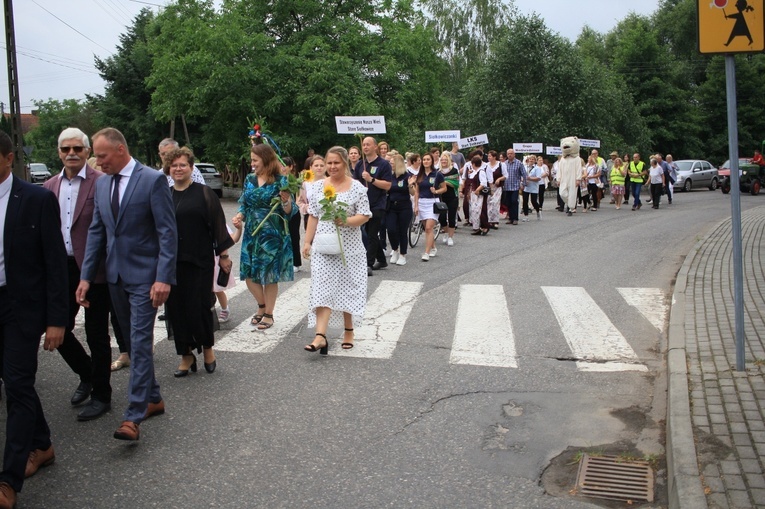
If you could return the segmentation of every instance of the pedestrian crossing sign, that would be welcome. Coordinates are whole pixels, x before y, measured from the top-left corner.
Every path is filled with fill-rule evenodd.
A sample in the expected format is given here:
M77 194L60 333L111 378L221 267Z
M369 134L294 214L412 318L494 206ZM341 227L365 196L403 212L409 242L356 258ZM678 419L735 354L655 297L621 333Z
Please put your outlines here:
M752 53L765 51L765 0L697 0L699 52L703 54Z

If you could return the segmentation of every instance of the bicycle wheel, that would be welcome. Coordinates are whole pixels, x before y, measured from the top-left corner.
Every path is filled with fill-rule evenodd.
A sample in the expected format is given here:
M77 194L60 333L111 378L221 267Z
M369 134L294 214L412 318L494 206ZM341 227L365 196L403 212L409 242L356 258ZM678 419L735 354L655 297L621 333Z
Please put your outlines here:
M409 245L412 249L417 245L423 230L421 223L414 215L409 225L408 237Z
M439 221L436 221L434 227L433 232L434 230L434 240L438 238L438 237L441 232L441 226Z

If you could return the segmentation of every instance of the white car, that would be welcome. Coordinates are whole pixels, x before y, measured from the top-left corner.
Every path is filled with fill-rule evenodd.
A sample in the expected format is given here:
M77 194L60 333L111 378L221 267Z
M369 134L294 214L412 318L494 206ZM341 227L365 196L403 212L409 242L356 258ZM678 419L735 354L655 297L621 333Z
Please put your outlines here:
M44 163L30 163L28 168L29 170L30 182L34 184L42 186L44 182L51 178L51 174L47 167Z
M214 191L219 198L222 197L223 183L223 178L212 163L196 163L195 166L204 177L206 185Z

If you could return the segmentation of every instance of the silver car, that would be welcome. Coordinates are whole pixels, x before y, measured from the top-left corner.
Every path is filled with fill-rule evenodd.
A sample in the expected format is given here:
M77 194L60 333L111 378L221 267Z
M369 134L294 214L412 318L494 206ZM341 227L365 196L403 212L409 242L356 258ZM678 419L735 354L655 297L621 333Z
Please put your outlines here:
M222 197L223 183L223 178L212 163L196 163L195 166L202 175L205 181L206 185L214 191L218 197Z
M679 160L674 162L678 167L677 178L673 186L674 189L680 189L687 192L695 188L707 188L713 191L717 189L719 182L718 169L706 160Z
M38 185L42 186L44 182L51 178L51 174L47 167L44 163L29 163L29 170L30 182Z

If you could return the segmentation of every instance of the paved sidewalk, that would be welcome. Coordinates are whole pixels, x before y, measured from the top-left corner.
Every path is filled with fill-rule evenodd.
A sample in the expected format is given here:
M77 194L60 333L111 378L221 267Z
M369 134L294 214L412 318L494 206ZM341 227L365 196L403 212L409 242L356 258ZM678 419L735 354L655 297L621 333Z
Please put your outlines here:
M731 220L724 221L699 242L688 256L677 278L670 322L668 367L669 371L669 394L667 432L670 475L670 507L691 509L716 508L765 508L765 320L765 206L744 212L742 220L744 282L744 325L746 344L746 371L736 371Z

